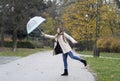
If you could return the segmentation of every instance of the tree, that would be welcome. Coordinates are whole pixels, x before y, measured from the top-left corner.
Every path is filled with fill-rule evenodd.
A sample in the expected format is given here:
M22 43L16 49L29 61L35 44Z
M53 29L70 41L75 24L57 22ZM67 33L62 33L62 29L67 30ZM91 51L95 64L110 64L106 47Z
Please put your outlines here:
M106 36L115 36L116 37L118 33L119 35L118 31L120 31L119 27L120 17L119 12L118 14L117 8L115 2L115 1L111 3L109 3L101 4L100 8L99 9L100 17L99 15L100 19L100 24L99 22L100 28L100 35L101 37Z
M50 34L55 34L56 33L55 28L56 30L56 23L55 19L51 16L48 15L50 14L45 13L44 16L45 14L46 22L41 25L40 28L42 28L44 32ZM46 31L44 31L44 30L45 30Z
M7 21L6 19L5 23L8 23L3 26L8 28L7 29L6 31L8 31L12 34L13 38L12 36L13 40L13 51L16 51L17 46L17 42L18 36L17 38L18 31L22 31L20 30L24 31L22 30L27 31L25 30L24 30L26 26L27 21L28 23L29 18L34 16L37 15L41 15L43 14L39 14L43 12L46 7L47 9L47 7L43 0L18 0L20 1L16 0L4 0L5 4L1 4L3 5L7 5L8 11L6 13L5 17L7 17Z
M98 35L99 37L110 36L120 36L118 32L119 31L120 31L119 25L118 25L120 21L120 16L117 11L115 2L109 3L105 3L101 0L96 4L96 1L98 0L87 0L85 1L73 2L68 5L67 4L65 8L64 9L64 14L62 16L62 20L67 31L69 31L72 36L79 41L82 41L95 40L96 30L96 26L97 24L95 23L98 23L98 29L97 27ZM98 14L98 20L97 22L96 18ZM98 13L96 13L97 11L97 5L98 7ZM88 46L88 43L87 44Z
M6 19L7 21L8 8L9 5L6 3L6 0L0 0L0 21L1 19L0 24L0 36L1 34L0 39L1 39L0 42L1 40L0 45L2 47L4 47L4 35L6 27L5 24Z
M0 22L0 40L1 38L0 42L0 46L3 47L4 47L4 26L3 28L4 23L5 22ZM0 19L1 20L3 21L3 17L2 19L1 15L3 15L2 11L0 14Z
M120 0L115 0L117 3L118 8L120 8Z
M64 21L64 27L65 25L66 29L70 31L73 37L75 38L79 41L89 39L87 38L91 35L92 36L94 36L95 32L95 24L96 26L95 22L95 18L94 20L95 16L95 10L91 10L90 8L90 4L88 3L94 3L94 1L89 2L91 1L89 0L88 1L84 1L76 2L66 7L64 13L62 17L63 23Z
M56 0L50 1L52 0L46 2L47 6L50 6L46 9L46 13L50 15L49 16L53 18L54 20L57 14L56 9L57 11L57 1Z

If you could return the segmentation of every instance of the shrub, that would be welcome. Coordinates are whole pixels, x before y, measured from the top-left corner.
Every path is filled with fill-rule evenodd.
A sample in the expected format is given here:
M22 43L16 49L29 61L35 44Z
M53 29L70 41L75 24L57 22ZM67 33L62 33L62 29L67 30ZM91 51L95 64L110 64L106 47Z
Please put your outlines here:
M120 41L117 39L113 37L110 37L106 38L101 38L97 41L97 45L100 51L107 52L120 52Z
M5 41L4 43L5 47L12 47L13 46L13 42L9 41Z
M32 42L28 41L21 41L23 42L18 42L18 43L17 47L20 48L35 48L35 46Z
M75 44L74 48L75 46L76 50L77 51L89 50L93 50L94 43L95 42L91 40L89 41L81 41L76 44ZM73 45L73 44L72 43L72 45Z
M33 41L31 42L35 47L36 48L43 48L44 46L44 45L43 41Z
M19 48L35 48L35 46L36 45L32 44L32 42L28 41L21 41L23 42L18 41L17 46ZM5 47L12 47L13 46L13 42L11 41L5 41Z

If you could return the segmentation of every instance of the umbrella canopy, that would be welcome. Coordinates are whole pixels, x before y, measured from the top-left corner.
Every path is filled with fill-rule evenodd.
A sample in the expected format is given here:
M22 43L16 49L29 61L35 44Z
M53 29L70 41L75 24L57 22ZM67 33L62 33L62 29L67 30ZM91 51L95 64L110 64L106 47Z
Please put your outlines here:
M28 21L27 26L27 33L29 34L35 29L42 23L47 19L45 19L39 16L36 16L32 18Z

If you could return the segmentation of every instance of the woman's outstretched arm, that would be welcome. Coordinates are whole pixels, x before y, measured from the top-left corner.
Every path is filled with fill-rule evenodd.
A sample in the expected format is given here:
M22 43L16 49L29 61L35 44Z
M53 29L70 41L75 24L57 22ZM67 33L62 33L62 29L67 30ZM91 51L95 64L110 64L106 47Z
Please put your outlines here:
M46 34L42 32L42 35L47 38L55 39L55 36Z
M73 44L77 43L77 41L71 37L71 36L64 32L64 36L68 39L73 43L75 43Z

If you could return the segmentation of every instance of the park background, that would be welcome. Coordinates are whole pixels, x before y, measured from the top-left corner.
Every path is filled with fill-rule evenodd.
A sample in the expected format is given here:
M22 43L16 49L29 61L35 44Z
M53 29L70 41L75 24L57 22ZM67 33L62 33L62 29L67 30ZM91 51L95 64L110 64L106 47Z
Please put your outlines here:
M38 51L52 49L54 40L49 40L41 36L39 31L37 29L32 32L32 33L28 35L26 29L26 25L30 18L34 17L35 16L41 16L45 18L47 20L38 28L41 28L45 33L54 35L56 32L57 27L61 25L68 34L78 41L78 44L75 45L71 44L74 50L78 51L80 54L89 55L96 57L105 57L103 58L95 58L85 57L88 61L89 66L92 71L96 73L98 80L99 81L119 81L120 72L119 68L120 64L120 15L120 0L18 0L0 0L0 56L26 56L33 53Z

